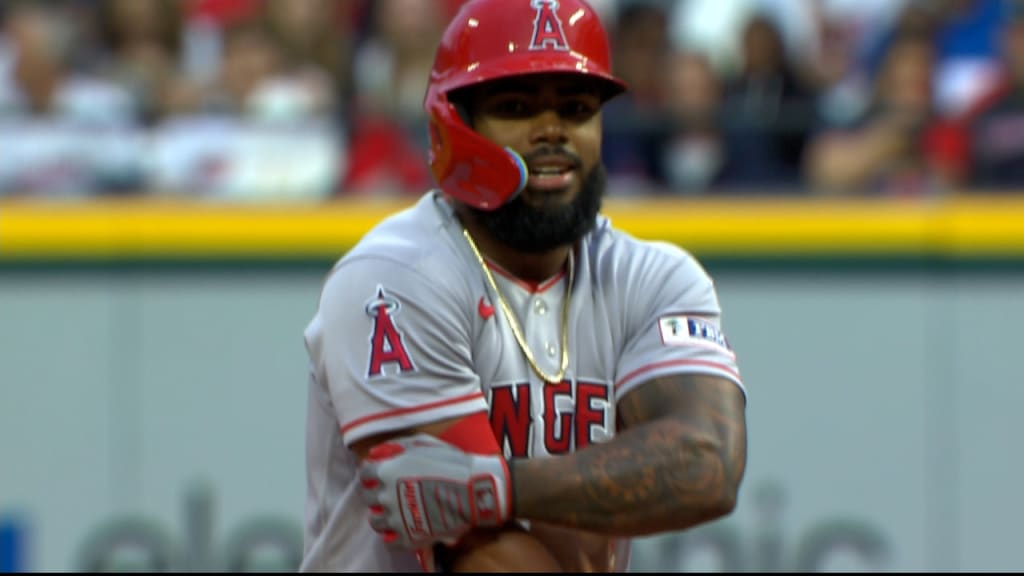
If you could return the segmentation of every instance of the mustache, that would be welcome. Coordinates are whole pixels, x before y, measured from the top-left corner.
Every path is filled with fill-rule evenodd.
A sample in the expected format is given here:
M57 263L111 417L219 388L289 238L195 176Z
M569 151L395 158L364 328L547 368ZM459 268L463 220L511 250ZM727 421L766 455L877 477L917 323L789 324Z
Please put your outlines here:
M529 166L542 159L549 159L555 157L560 157L570 163L575 170L582 166L582 159L577 155L563 147L553 146L543 146L533 150L522 157L527 166Z

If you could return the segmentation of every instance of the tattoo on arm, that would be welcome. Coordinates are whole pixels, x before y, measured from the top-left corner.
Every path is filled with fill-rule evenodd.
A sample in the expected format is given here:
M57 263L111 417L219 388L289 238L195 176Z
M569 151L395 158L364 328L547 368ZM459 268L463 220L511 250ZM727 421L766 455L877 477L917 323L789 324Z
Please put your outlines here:
M684 529L731 512L746 462L745 399L735 383L709 375L679 375L650 381L627 394L618 404L622 432L609 442L592 446L561 458L518 460L513 463L517 513L520 517L591 531L625 536Z

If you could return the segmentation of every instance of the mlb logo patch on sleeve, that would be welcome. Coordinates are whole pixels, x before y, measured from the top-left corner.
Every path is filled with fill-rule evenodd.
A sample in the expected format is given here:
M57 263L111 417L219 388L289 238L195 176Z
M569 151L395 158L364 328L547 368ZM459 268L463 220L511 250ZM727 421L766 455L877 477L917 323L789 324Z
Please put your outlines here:
M689 346L696 345L717 347L731 353L731 348L726 338L720 329L705 319L697 317L681 316L667 316L659 319L659 328L663 344L671 346Z

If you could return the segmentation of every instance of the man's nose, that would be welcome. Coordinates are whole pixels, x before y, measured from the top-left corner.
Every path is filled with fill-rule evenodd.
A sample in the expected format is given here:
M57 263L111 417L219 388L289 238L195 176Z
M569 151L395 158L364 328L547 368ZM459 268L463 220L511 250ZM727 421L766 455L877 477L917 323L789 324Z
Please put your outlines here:
M564 119L560 117L556 110L548 108L534 117L531 135L531 143L564 144L567 140L567 136L565 128Z

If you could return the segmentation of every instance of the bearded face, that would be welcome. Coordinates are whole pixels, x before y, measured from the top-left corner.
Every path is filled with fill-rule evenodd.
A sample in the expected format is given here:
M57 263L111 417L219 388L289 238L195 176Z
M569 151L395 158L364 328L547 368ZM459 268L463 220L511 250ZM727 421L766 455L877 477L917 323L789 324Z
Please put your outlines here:
M529 253L541 253L557 247L573 244L594 228L606 187L606 171L604 165L600 163L593 167L585 177L579 192L570 202L527 203L522 194L495 211L472 209L478 222L495 238L518 251Z
M574 243L594 227L606 186L606 171L601 158L601 107L610 94L606 80L565 73L541 73L500 79L473 86L451 96L473 129L497 146L513 151L522 158L528 173L524 189L511 201L494 211L472 210L474 217L495 239L520 252L538 253Z

